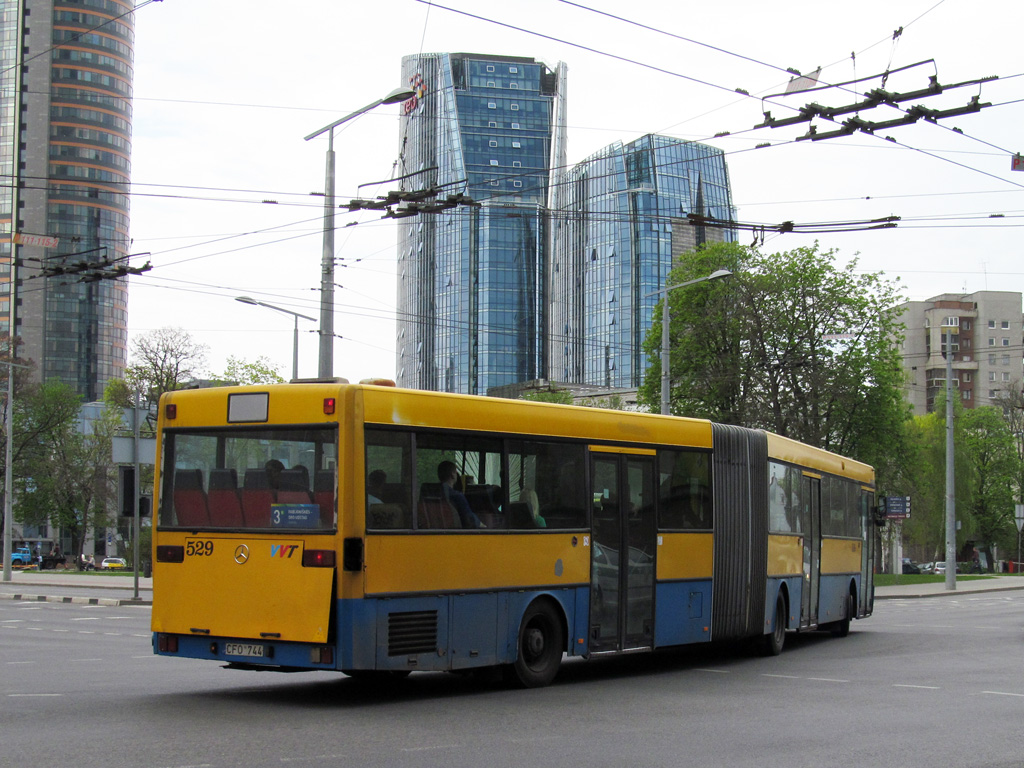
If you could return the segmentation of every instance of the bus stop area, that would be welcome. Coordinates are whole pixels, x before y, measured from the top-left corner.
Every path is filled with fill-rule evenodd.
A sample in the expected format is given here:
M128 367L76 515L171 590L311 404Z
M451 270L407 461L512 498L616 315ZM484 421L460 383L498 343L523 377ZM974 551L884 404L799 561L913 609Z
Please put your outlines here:
M133 574L106 575L60 572L14 571L10 582L0 582L0 600L10 600L77 603L114 606L121 605L152 605L152 578L139 577L138 600L134 599L135 591ZM997 574L986 578L966 580L957 579L956 590L946 590L944 582L908 585L876 586L875 599L904 599L942 597L1017 589L1024 589L1024 576Z

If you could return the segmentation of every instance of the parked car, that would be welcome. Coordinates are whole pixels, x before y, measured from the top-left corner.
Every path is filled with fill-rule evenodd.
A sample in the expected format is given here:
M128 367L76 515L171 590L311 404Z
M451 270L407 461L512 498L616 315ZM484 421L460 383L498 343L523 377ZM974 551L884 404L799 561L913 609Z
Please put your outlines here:
M933 562L928 562L919 565L920 571L923 574L930 574L934 573L935 563Z
M919 566L915 564L908 558L903 558L902 569L902 574L920 574L921 570Z
M102 560L99 566L99 570L118 570L127 569L127 563L125 559L115 557L113 558L106 558Z

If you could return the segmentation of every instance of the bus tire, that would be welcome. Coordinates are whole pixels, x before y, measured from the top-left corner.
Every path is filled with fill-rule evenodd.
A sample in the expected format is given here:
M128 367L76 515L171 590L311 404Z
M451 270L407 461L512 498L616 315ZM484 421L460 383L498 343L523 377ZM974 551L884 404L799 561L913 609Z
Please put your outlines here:
M847 594L844 609L844 618L839 621L834 623L831 629L832 636L839 638L849 636L851 622L854 612L854 597L852 593Z
M542 687L550 684L558 672L565 643L560 616L548 600L536 600L528 607L522 619L518 634L516 660L512 666L513 682L524 688Z
M763 636L763 653L767 656L778 656L782 651L785 643L786 627L786 605L784 597L781 593L777 597L774 618L771 632Z

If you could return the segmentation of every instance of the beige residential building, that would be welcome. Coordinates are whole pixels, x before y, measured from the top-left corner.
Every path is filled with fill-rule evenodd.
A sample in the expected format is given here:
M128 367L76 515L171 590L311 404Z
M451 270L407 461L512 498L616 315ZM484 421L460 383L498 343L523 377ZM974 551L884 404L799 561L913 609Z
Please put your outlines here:
M901 320L905 328L901 352L904 366L908 373L908 399L917 415L933 411L936 400L946 383L946 353L947 338L951 339L953 359L953 385L965 407L971 408L994 404L1003 392L1012 387L1020 388L1024 372L1024 320L1021 292L980 291L970 294L943 294L924 301L907 302L902 307Z

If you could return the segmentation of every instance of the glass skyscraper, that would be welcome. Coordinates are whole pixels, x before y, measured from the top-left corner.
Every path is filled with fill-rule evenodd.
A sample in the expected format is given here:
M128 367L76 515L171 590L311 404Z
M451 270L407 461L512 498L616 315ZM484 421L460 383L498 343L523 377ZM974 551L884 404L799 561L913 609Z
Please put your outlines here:
M545 287L550 247L547 211L552 205L551 169L565 166L565 64L551 68L530 58L459 53L435 53L403 57L403 80L419 90L419 96L404 104L399 149L404 190L411 191L437 186L441 197L461 192L480 204L402 220L399 233L398 276L397 381L400 386L484 395L489 388L546 376L547 294Z
M725 156L718 148L658 135L647 135L627 144L615 143L573 167L559 181L559 204L551 217L554 245L550 268L550 360L548 378L554 381L600 387L636 388L649 364L640 347L651 326L653 311L661 297L647 295L664 287L674 258L706 241L733 239L730 230L691 226L685 215L693 213L726 220L735 220Z
M100 399L107 380L122 376L126 361L126 283L124 278L79 283L75 276L41 277L42 268L103 261L124 264L129 240L129 192L134 41L134 3L129 0L0 0L2 19L2 149L0 155L6 189L0 197L0 222L7 233L18 232L36 244L20 245L15 333L24 342L19 354L37 363L37 378L64 380L88 400ZM0 326L9 330L10 243L0 245L0 283L7 300ZM17 78L20 46L22 55L20 84ZM17 198L17 222L11 212ZM20 87L20 105L14 98Z

